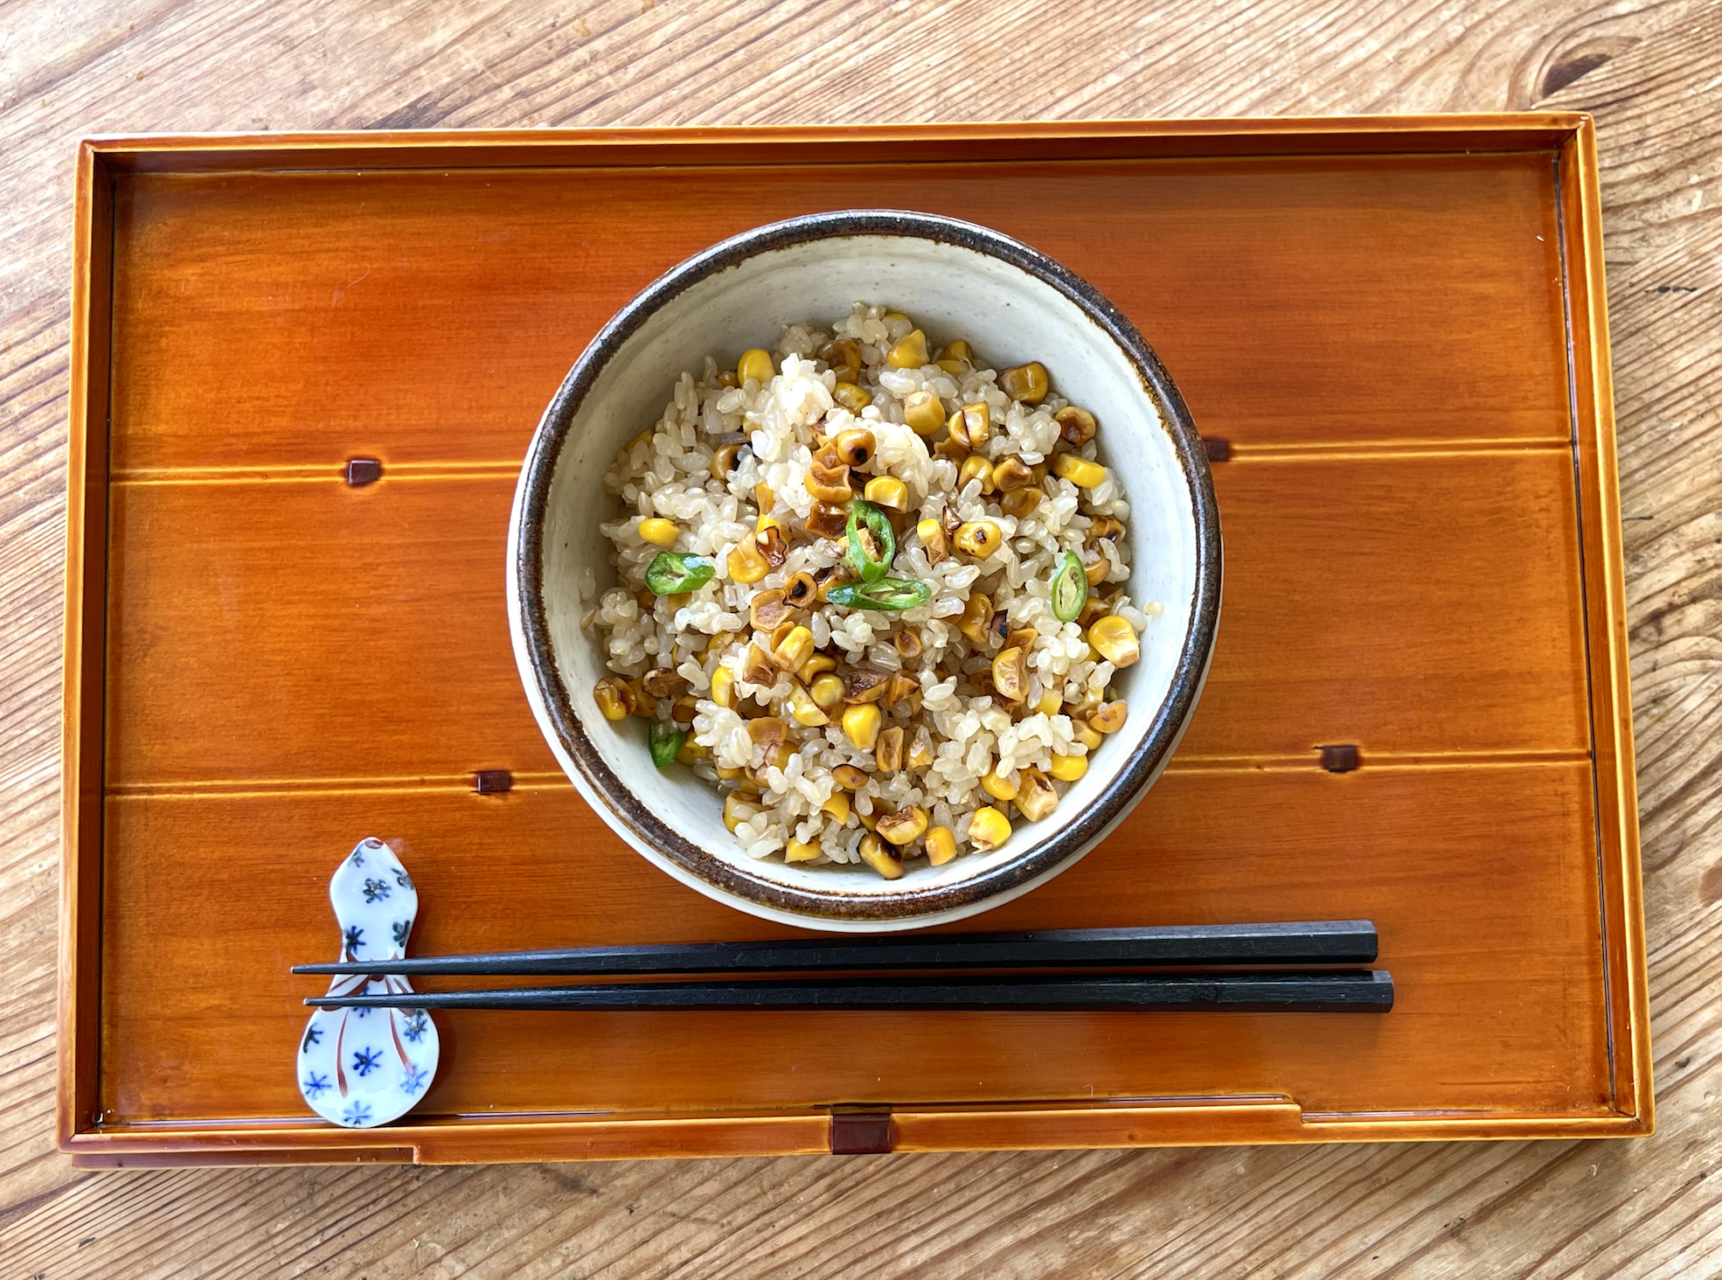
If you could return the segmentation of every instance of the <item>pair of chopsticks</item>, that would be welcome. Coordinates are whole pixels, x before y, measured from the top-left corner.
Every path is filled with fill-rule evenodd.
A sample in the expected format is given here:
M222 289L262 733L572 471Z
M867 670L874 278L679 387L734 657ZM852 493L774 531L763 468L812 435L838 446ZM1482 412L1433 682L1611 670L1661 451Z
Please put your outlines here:
M910 938L633 945L297 965L292 973L325 975L634 977L639 975L770 974L747 981L631 982L414 993L410 1005L430 1009L897 1009L1386 1012L1394 1001L1391 975L1377 969L1261 970L1251 966L1370 965L1379 953L1378 933L1368 920L1208 926L1182 926L923 936ZM1204 968L1211 971L1099 976L1035 973L881 977L803 976L856 971L1129 968ZM401 995L329 994L305 1000L307 1005L329 1008L400 1007Z

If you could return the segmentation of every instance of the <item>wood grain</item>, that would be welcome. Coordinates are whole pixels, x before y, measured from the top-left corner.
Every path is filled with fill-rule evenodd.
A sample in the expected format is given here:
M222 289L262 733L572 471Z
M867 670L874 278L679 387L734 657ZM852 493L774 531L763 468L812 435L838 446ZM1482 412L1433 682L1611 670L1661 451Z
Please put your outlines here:
M8 1116L0 1199L0 1251L23 1272L65 1275L407 1274L608 1275L1376 1275L1677 1276L1714 1274L1722 1263L1712 1102L1722 1044L1714 1003L1722 855L1717 564L1722 224L1713 210L1722 161L1713 130L1722 60L1707 4L1391 4L1369 9L1296 0L1231 12L1180 2L1147 11L1112 2L1067 11L958 4L920 12L854 4L694 6L626 0L582 7L404 4L345 12L315 4L13 3L0 56L0 223L9 251L0 265L0 770L0 897L12 946L0 955L0 1101ZM72 138L99 129L829 121L1498 108L1536 104L1594 110L1600 123L1646 860L1661 1133L1644 1143L1065 1153L467 1169L174 1171L78 1177L50 1152L58 650ZM1051 56L1061 74L978 74L1003 48L1021 68ZM832 38L889 25L895 40Z

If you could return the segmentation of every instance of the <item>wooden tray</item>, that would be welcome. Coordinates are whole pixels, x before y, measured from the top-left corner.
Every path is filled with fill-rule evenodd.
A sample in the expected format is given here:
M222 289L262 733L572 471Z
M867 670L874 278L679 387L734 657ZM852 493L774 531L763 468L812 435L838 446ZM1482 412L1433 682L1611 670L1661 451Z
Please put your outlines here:
M503 1159L1649 1133L1652 1103L1619 527L1593 132L1584 115L1014 126L139 138L85 142L79 168L70 469L59 1141L82 1164ZM659 272L727 234L795 213L871 204L984 221L1065 261L1119 303L1157 347L1214 448L1228 563L1224 621L1206 694L1172 767L1123 831L1051 884L985 918L995 928L1342 917L1376 919L1400 1000L1389 1016L792 1013L442 1014L442 1073L416 1113L387 1130L344 1132L306 1118L291 1068L311 982L286 969L335 949L325 889L334 861L364 834L399 840L424 898L421 953L619 941L758 938L782 931L684 890L616 842L557 771L519 690L504 617L504 534L518 461L543 406L599 324ZM1319 747L1355 744L1359 769L1324 772ZM380 482L346 484L351 458L380 459ZM479 770L509 770L511 791L479 794Z

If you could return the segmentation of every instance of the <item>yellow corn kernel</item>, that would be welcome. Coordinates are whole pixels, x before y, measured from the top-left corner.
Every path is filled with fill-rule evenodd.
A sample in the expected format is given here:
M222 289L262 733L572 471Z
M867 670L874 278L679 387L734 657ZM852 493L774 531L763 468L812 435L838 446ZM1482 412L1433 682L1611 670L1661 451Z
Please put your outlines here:
M917 737L912 743L907 754L907 763L910 768L923 768L934 764L935 757L929 742L922 738Z
M604 718L611 721L620 721L632 714L638 708L638 699L626 682L618 677L610 676L598 681L594 688L594 698Z
M955 857L956 850L954 833L948 828L943 826L934 826L926 834L925 847L929 862L932 866L939 866L949 862Z
M819 707L828 711L838 705L843 699L844 687L841 678L827 672L816 677L809 688L812 700Z
M930 563L937 564L946 557L945 534L938 520L929 518L917 522L916 533L927 553Z
M712 676L710 695L713 702L722 707L728 708L733 706L734 677L727 667L719 667Z
M744 585L751 584L763 578L770 569L754 538L744 536L741 541L732 548L727 557L727 573L731 580Z
M829 723L829 718L807 689L797 683L794 687L789 700L789 707L792 717L801 725L812 727L822 726Z
M1058 714L1062 706L1062 696L1057 688L1046 688L1042 693L1034 708L1036 712L1049 716Z
M641 520L637 532L644 541L662 547L673 546L680 532L673 521L659 517Z
M896 368L919 368L929 363L929 355L924 331L917 329L912 331L897 343L887 355L887 363Z
M1102 734L1113 734L1122 728L1127 718L1128 708L1124 701L1120 700L1103 704L1088 717L1087 723L1090 728Z
M1052 753L1049 771L1052 777L1060 781L1073 782L1080 780L1086 773L1088 765L1086 756L1070 756Z
M986 806L976 811L971 820L968 833L969 841L981 851L989 851L1000 847L1011 836L1011 824L1004 814L994 807Z
M906 511L908 506L908 494L906 486L901 480L891 476L879 476L871 479L865 484L863 497L868 501L880 507L898 511Z
M757 509L762 513L768 513L772 508L775 501L775 496L771 488L763 482L755 484L754 497Z
M721 766L717 766L716 771L720 779L727 780L734 780L741 777L743 772L739 767Z
M1072 718L1072 736L1090 752L1098 748L1103 740L1103 735L1097 730L1092 727L1092 717L1087 721L1077 718Z
M819 675L836 670L836 660L828 655L816 652L797 670L797 677L811 688Z
M709 750L697 743L691 734L685 738L676 758L678 763L690 766L700 759L709 757Z
M761 383L768 381L774 374L775 370L770 354L764 349L755 348L743 353L736 370L738 381L745 383L751 379Z
M927 830L929 819L928 811L918 806L910 806L895 812L880 815L877 826L877 833L891 844L901 847L910 844Z
M850 803L849 796L841 790L835 790L832 794L821 806L821 811L829 815L840 825L846 823L850 813Z
M725 799L723 809L723 821L727 829L733 834L741 821L752 815L741 811L745 808L751 808L759 802L759 796L755 793L738 791L731 791Z
M794 626L779 640L774 639L772 659L781 669L793 671L807 661L814 651L814 638L812 632L805 626Z
M872 397L870 393L852 382L838 382L832 393L834 400L852 414L858 414L872 403Z
M895 772L902 767L904 731L901 726L894 726L881 731L877 738L875 750L875 760L877 772L881 774L887 774ZM900 840L895 843L906 843Z
M943 354L945 358L973 362L973 355L970 345L964 340L958 339L951 342L944 350Z
M991 406L984 400L964 404L947 423L950 436L971 448L980 448L991 436Z
M793 863L811 861L816 859L822 855L822 850L819 845L791 839L787 844L784 861Z
M961 523L952 539L959 550L982 559L990 558L1002 544L1002 531L997 523L985 519Z
M989 629L993 612L992 600L985 593L973 592L967 599L963 613L957 617L956 628L976 645L985 645L990 641Z
M954 359L947 356L934 362L941 370L951 375L959 377L968 371L969 365L961 359Z
M765 514L758 517L756 521L756 533L763 532L769 529L775 529L788 536L784 526L780 520L774 515Z
M886 846L877 835L870 833L861 840L858 851L862 859L885 879L893 880L901 877L904 871L900 852L894 848Z
M972 481L979 480L981 494L992 494L996 489L993 464L982 455L971 455L961 463L958 473L958 491L964 488Z
M1047 369L1037 361L1026 364L1005 369L999 373L998 385L1012 400L1037 405L1050 390Z
M874 750L882 722L882 715L876 704L868 703L849 707L842 713L841 724L844 732L854 746L863 750Z
M855 791L866 785L868 780L868 775L856 766L846 764L837 766L832 772L833 780L840 786L849 791Z
M1127 667L1139 661L1140 651L1136 635L1130 623L1115 613L1098 619L1089 630L1088 639L1091 646L1104 658L1120 668Z
M1018 784L992 770L981 778L982 789L995 799L1008 802L1017 796L1019 789Z
M944 424L946 417L940 397L931 391L919 391L910 394L904 401L905 422L918 436L929 436L935 434Z
M1022 770L1021 789L1015 800L1016 807L1023 816L1031 821L1040 821L1052 813L1058 805L1059 797L1051 782L1039 770L1030 768Z
M1106 469L1102 466L1073 454L1060 454L1055 457L1052 464L1053 472L1081 488L1090 489L1097 487L1106 479Z

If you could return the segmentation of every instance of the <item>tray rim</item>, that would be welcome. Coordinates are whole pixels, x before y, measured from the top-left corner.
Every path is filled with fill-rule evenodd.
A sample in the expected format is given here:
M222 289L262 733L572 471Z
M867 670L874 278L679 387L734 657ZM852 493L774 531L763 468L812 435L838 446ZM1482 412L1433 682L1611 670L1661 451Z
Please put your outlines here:
M109 391L114 180L122 173L202 173L363 169L735 165L737 146L774 148L742 163L775 166L833 163L832 143L854 146L835 162L865 162L867 149L892 160L949 159L951 148L994 150L993 162L1549 152L1556 163L1586 641L1603 933L1602 969L1615 1110L1545 1114L1486 1111L1307 1115L1289 1098L1187 1098L1082 1103L1005 1102L883 1109L882 1152L1295 1142L1642 1136L1654 1131L1645 941L1617 465L1595 125L1588 113L1504 113L898 125L103 135L82 139L77 151L71 325L65 600L56 1116L57 1145L80 1167L374 1160L429 1162L806 1154L834 1151L837 1108L733 1115L674 1113L616 1117L469 1118L360 1131L236 1121L105 1127L95 1109L98 1079Z

